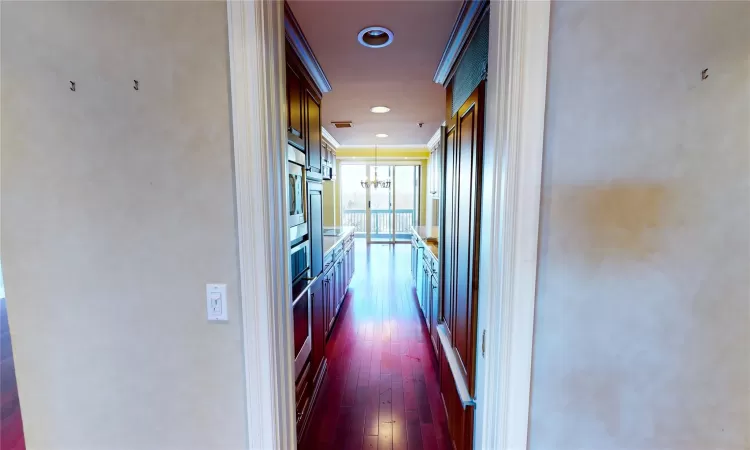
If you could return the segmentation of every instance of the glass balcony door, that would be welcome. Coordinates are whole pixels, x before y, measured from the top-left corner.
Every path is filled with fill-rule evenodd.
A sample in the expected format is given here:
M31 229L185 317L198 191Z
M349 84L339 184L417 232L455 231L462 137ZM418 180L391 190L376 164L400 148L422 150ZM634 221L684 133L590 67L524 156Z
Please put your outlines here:
M339 174L341 202L341 225L355 227L355 236L366 237L368 242L382 243L409 242L411 235L410 226L418 224L420 207L420 165L411 162L377 163L342 163ZM362 186L362 181L390 180L390 186Z
M391 181L388 187L372 183L369 187L369 198L367 211L368 223L368 242L394 242L395 238L394 234L395 230L394 225L394 197L395 187L393 166L387 165L369 165L369 181L374 182Z

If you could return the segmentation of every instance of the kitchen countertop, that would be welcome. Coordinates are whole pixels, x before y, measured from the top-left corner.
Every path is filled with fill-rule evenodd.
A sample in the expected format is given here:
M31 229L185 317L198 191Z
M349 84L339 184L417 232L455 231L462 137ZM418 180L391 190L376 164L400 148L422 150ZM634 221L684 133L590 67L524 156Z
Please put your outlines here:
M435 226L431 227L423 226L412 226L412 231L418 238L424 242L425 246L430 252L435 260L438 261L439 239L439 227Z
M355 228L353 227L337 227L336 229L340 230L340 233L336 236L328 236L324 234L323 241L324 257L328 255L331 251L334 248L343 242L344 239L354 232ZM326 230L330 230L333 228L324 228L324 233Z

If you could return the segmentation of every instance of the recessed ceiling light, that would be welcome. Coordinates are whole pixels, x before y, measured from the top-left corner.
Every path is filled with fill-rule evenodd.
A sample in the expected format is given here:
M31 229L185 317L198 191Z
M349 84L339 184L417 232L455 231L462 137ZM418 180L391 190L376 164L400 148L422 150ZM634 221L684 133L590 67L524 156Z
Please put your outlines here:
M393 40L393 35L392 31L384 27L376 26L371 26L360 31L358 35L358 41L364 46L371 48L381 48L390 45Z
M388 134L381 133L374 135L379 138L387 138L388 136Z
M389 108L385 106L375 106L369 109L373 113L386 113L390 111L390 108Z

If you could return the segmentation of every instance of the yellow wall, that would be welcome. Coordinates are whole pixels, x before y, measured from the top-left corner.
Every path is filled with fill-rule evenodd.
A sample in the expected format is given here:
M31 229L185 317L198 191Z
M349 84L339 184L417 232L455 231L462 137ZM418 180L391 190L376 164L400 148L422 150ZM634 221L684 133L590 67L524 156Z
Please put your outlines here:
M355 157L357 162L362 164L380 162L387 163L397 161L404 161L404 158L412 159L421 166L421 173L420 202L419 224L424 225L426 220L427 162L429 155L429 150L426 146L422 148L377 148L377 160L375 148L351 148L341 147L336 151L337 157L337 173L341 173L341 159L348 161ZM324 211L324 226L340 225L341 209L338 179L329 182L325 182L323 191Z

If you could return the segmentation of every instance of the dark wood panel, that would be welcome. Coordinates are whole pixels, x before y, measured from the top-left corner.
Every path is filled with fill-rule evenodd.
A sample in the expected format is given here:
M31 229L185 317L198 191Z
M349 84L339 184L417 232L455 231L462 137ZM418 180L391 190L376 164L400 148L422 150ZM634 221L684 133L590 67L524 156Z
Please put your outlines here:
M321 117L320 104L311 91L305 89L305 95L306 141L306 145L308 173L308 177L317 177L322 179L322 155L321 142L322 144Z
M454 217L456 189L455 148L456 128L455 124L449 124L446 133L446 145L444 157L445 165L444 180L445 178L443 217L441 226L443 237L441 241L441 279L443 287L441 318L445 323L450 335L454 326L454 298L452 281L454 270L455 232Z
M472 257L473 249L471 243L474 237L472 226L475 205L473 184L476 180L477 169L474 165L476 144L475 139L476 121L476 109L473 105L459 117L458 136L458 200L456 207L457 226L456 231L457 244L456 249L456 270L453 282L455 289L455 320L453 332L453 343L460 361L463 365L464 375L468 379L471 362L469 355L471 342L470 335L472 322Z
M323 278L318 278L310 290L310 300L312 319L312 341L311 364L312 371L315 375L315 383L319 382L319 379L325 358L325 345L326 341L325 332L325 316L323 286Z
M457 392L456 381L468 384L470 395L474 396L475 362L477 339L477 318L478 258L483 138L484 129L484 82L482 82L455 115L446 120L445 177L446 183L442 216L443 238L441 245L440 275L444 318L452 348L445 350L455 352L461 366L458 376L463 379L456 380L444 354L440 352L440 369L441 391L447 414L451 438L457 450L471 450L473 439L474 407L464 408Z
M309 313L310 315L309 303L305 297L296 303L293 308L294 347L295 356L299 354L305 342L310 335L310 324L309 322L310 318Z
M301 71L302 69L297 62L296 58L291 55L289 49L287 49L286 89L287 99L287 124L288 138L289 142L301 149L304 149L304 134L303 87L305 83L304 77Z
M305 71L310 79L309 84L315 88L319 95L330 91L331 87L305 36L288 3L285 0L284 22L287 47L287 58L291 51L299 61L300 66L305 68Z
M321 274L323 267L323 261L324 257L323 250L323 202L322 183L313 181L307 183L308 206L308 234L310 242L310 249L311 261L310 266L311 272L310 277L313 278Z

